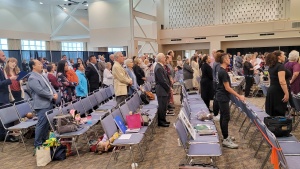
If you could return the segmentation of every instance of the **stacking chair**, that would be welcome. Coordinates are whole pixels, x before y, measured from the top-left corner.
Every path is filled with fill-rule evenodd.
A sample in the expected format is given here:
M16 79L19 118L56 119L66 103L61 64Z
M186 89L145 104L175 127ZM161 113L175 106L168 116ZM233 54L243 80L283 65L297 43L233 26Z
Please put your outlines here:
M183 124L180 119L176 119L178 120L175 123L175 127L180 140L181 144L184 149L186 153L187 160L186 163L191 163L194 157L201 157L205 156L206 157L210 157L213 164L215 167L215 157L220 156L222 154L220 146L218 143L205 143L189 144L188 135Z
M26 117L26 114L30 112L32 112L33 114L34 111L28 101L24 100L22 101L16 102L14 105L18 113L20 118L22 119L22 118ZM33 119L29 119L25 122L32 122L34 126L35 124L36 126L37 120L35 122Z
M154 76L147 76L146 79L147 82L151 83L155 82L155 80Z
M129 139L125 139L119 138L123 136L122 135L114 141L111 145L114 146L113 150L110 157L107 165L106 168L108 168L112 155L114 155L115 154L117 158L118 153L117 151L117 147L122 146L129 146L130 154L132 162L133 163L135 164L135 161L133 153L132 148L133 145L137 145L139 150L140 155L143 161L144 158L143 153L141 149L140 144L144 136L143 134L136 133L132 133L132 134L125 135L129 136L130 135L130 137ZM113 118L112 114L110 114L103 119L101 121L102 126L108 138L111 138L114 134L114 133L118 132L118 130Z
M94 111L90 114L93 116L95 116L99 117L98 119L100 120L102 118L106 115L107 115L108 111L106 110L99 110L97 109L98 105L97 99L96 98L96 94L91 94L93 95L90 95L86 98L89 100L92 107ZM85 107L85 104L84 105Z
M23 133L24 135L24 130L29 128L35 125L36 123L35 121L29 122L24 122L20 121L20 119L16 109L15 106L11 105L7 105L9 106L1 109L0 110L0 120L2 124L4 129L7 130L3 144L2 151L3 151L6 140L8 135L13 135L13 132L19 132L19 135L18 135L21 139L25 148L26 148L27 151L27 148L25 144L24 139ZM18 122L19 123L10 127L6 127L7 124L10 124L16 122Z
M71 109L75 109L74 108L71 102L64 104L61 108L62 113L64 114L68 114Z
M114 98L114 93L113 95L112 91L110 87L108 87L104 89L109 99L110 100L106 103L104 104L106 105L110 105L116 107L117 105L117 103L115 99Z
M298 121L297 119L294 125L293 130L296 130L297 127L300 122L300 116L299 118L300 110L300 98L299 98L295 96L293 96L293 99L292 97L295 106L296 114L298 117Z
M89 126L80 125L80 130L73 132L66 133L60 134L57 132L53 122L54 122L54 117L60 114L61 114L61 110L58 108L56 108L52 110L46 112L46 116L50 125L51 128L54 132L57 138L59 138L59 142L62 138L72 138L72 140L68 142L72 142L72 146L73 144L75 148L78 156L79 156L79 154L77 146L77 141L79 136L84 135L86 140L87 140L87 145L89 148L89 140L87 136L87 131L89 130ZM63 141L66 142L68 141Z
M266 98L267 94L268 88L266 85L262 84L261 86L262 92L263 90L263 94ZM262 109L263 107L264 109L265 104L264 102Z

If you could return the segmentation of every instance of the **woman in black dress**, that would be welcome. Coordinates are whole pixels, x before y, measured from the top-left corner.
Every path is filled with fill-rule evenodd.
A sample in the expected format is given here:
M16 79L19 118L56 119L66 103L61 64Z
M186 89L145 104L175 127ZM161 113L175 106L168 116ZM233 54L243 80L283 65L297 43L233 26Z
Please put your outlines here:
M213 75L211 66L209 65L211 61L210 58L211 57L205 56L202 59L202 65L201 67L202 75L200 83L201 87L201 96L207 107L210 111L211 111L209 108L210 100L212 100L214 96L214 91L212 86L213 86Z
M269 71L270 85L270 86L267 92L266 102L265 107L266 113L271 116L285 116L285 114L287 107L287 103L289 99L288 84L288 80L291 76L291 72L286 69L285 69L284 65L285 57L284 53L281 51L275 51L275 52L268 54L266 58L265 57L266 63L266 65L269 66L268 73Z
M133 70L136 77L137 82L138 86L143 85L146 80L144 71L143 70L140 66L142 62L140 58L136 58L135 57L134 62Z
M252 55L253 54L246 54L246 61L244 63L243 68L245 79L246 84L245 87L245 97L249 97L251 86L252 88L253 82L253 77L254 71L253 66L250 62Z

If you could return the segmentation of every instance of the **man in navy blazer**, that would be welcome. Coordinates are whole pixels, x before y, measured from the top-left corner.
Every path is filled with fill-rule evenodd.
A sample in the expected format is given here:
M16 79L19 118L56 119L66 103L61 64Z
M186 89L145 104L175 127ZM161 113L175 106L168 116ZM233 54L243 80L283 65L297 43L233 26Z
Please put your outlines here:
M13 76L8 79L6 79L4 72L4 68L3 70L4 65L3 64L5 63L6 59L4 52L0 50L0 97L0 106L2 106L10 103L9 98L9 90L8 88L11 83L11 80L14 80L18 77L14 76ZM6 131L3 127L1 123L0 124L0 140L4 140L5 134L6 136ZM8 136L7 141L11 142L15 142L18 141L17 139L12 136ZM9 124L5 126L8 127L10 127ZM10 125L13 126L13 124Z
M31 92L32 97L33 101L33 108L36 112L37 118L38 116L38 121L36 125L34 147L38 147L42 145L44 141L48 139L49 124L45 113L50 110L53 109L53 100L57 100L58 96L55 90L52 86L48 79L42 75L43 65L40 61L36 60L34 60L29 62L29 65L32 71L28 79L28 86Z
M170 122L167 122L166 119L166 113L169 100L169 96L170 90L172 90L170 86L171 86L170 81L168 77L167 73L164 68L164 64L166 63L166 58L164 54L163 53L159 53L157 56L157 64L154 71L155 77L156 87L155 87L157 99L158 99L158 125L162 127L169 127Z

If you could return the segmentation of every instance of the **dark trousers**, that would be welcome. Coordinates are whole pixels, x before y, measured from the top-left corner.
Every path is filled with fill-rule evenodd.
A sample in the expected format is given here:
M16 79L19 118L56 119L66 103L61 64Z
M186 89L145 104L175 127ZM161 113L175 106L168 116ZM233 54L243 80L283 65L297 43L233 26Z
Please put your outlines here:
M37 112L38 121L36 125L35 134L34 146L37 147L42 145L44 141L48 139L49 129L49 123L46 116L46 112L52 109L53 107L52 103L48 108L42 109L38 109L34 110Z
M168 96L157 96L158 104L158 122L159 124L167 122L166 121L166 113L168 105L169 100Z
M245 83L246 81L245 90L245 97L249 96L250 90L253 84L253 77L245 76Z
M216 95L217 83L215 82L213 82L214 92L213 108L214 117L215 115L216 117L219 113L219 109L220 111L218 101L216 101Z
M210 106L209 108L210 104L210 100L205 100L203 99L204 102L208 109L210 110Z
M121 96L116 96L116 101L118 106L121 102L122 102L126 100L127 96L128 95L119 95Z
M220 110L220 126L223 137L223 139L226 139L228 136L228 126L230 119L230 115L229 102L218 102Z

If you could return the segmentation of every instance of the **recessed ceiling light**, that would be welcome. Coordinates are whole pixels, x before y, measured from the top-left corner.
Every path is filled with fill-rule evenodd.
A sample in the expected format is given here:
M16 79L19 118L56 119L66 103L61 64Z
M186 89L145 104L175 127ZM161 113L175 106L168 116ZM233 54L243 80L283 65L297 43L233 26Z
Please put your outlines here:
M69 0L65 0L63 1L67 1Z
M64 10L66 10L66 7L63 7Z
M85 6L88 6L88 4L85 4Z
M40 4L43 4L43 2L40 2Z

